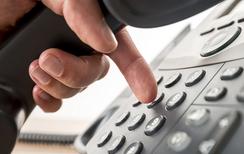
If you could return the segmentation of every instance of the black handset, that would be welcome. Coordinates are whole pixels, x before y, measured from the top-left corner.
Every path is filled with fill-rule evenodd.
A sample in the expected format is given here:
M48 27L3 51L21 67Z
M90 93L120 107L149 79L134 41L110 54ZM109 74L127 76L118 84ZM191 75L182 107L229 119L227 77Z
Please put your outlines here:
M121 22L131 26L147 28L162 26L174 23L196 14L209 8L219 3L224 0L103 0L110 13L117 18Z
M51 48L59 48L78 56L83 55L92 54L92 48L81 42L79 38L71 30L66 23L63 17L57 15L38 2L38 5L19 22L16 27L7 39L2 43L0 51L0 118L0 153L5 154L9 153L14 145L18 131L17 131L31 112L35 105L32 95L32 89L34 85L28 74L28 69L29 65L33 60L38 58L41 53L46 49ZM119 22L108 13L103 6L103 12L108 24L114 32L119 31L124 25Z

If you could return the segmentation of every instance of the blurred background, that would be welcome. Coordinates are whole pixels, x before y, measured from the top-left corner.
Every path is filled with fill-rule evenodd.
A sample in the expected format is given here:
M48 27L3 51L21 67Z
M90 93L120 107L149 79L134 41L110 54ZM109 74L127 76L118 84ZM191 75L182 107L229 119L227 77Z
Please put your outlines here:
M37 106L21 131L23 132L59 134L80 134L92 121L96 119L103 110L126 88L127 84L125 80L113 62L111 60L111 66L107 76L103 79L89 86L86 90L71 98L65 99L62 108L58 112L54 113L45 113ZM158 28L148 29L143 29L135 28L128 26L127 28L131 36L137 47L148 63L150 63L164 48L170 41L172 41L183 28L190 24L192 28L196 27L208 14L211 10L211 9L188 19L171 25ZM17 146L13 153L16 154L28 154L28 150L32 154L34 149L36 154L38 153L38 148L36 147L33 149L22 145L21 148L17 144ZM40 153L49 153L42 151L45 149L41 149ZM63 152L67 154L67 151ZM53 154L55 152L50 152Z

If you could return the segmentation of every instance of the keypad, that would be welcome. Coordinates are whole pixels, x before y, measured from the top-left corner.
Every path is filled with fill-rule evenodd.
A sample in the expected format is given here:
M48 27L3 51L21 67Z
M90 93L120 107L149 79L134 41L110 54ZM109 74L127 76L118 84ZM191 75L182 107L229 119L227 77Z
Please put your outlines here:
M165 83L164 84L166 88L169 88L173 86L181 79L182 75L181 73L176 73L172 75L165 81Z
M223 149L223 145L228 145L232 141L233 135L240 125L241 114L237 110L242 110L242 106L244 101L244 87L241 76L243 72L244 60L243 64L231 62L220 65L211 70L207 67L192 68L179 70L167 70L156 73L162 75L167 78L161 77L156 79L164 84L158 84L158 94L155 100L149 104L144 104L134 99L127 102L118 101L118 105L129 105L117 111L121 114L115 114L115 117L111 118L112 126L103 128L110 130L100 134L95 141L97 145L96 148L103 152L121 154L134 154L149 153L158 154L162 152L167 153L188 153L211 154L221 153ZM244 135L238 134L243 139Z
M187 94L184 92L180 92L178 93L177 93L172 96L167 100L166 105L166 110L172 110L179 106L179 105L183 103L186 98Z
M133 130L134 130L142 124L145 119L146 116L143 112L143 114L138 114L133 117L128 126L128 130L132 131Z
M218 122L215 127L213 131L212 129L210 136L205 140L200 143L199 147L199 151L201 154L205 154L206 152L209 154L213 154L218 153L222 150L224 142L230 138L229 132L234 131L238 124L239 119L240 121L240 116L239 112L235 111L229 112L231 113L226 114L218 120Z
M119 136L115 138L114 138L111 143L111 144L108 149L108 153L110 154L114 154L119 150L121 149L124 144L126 140L126 137L124 136Z
M242 74L243 70L243 68L241 67L230 67L232 68L228 68L224 70L221 76L221 80L232 80L238 77Z
M145 128L145 134L148 136L150 136L154 134L161 129L166 121L166 117L164 115L160 115L160 116L154 118L150 120L147 124Z
M210 101L215 101L219 100L225 96L227 92L227 88L223 87L214 87L216 88L212 88L208 90L205 96L205 100Z
M204 70L198 70L196 71L191 74L190 74L185 83L186 86L189 87L190 87L196 84L201 81L204 77L206 73L206 71Z
M115 124L116 126L120 126L121 125L129 118L130 114L130 112L124 112L126 113L122 113L118 118Z
M135 142L129 145L126 149L124 153L125 154L140 154L142 152L143 148L143 144L141 142L137 141L138 142Z

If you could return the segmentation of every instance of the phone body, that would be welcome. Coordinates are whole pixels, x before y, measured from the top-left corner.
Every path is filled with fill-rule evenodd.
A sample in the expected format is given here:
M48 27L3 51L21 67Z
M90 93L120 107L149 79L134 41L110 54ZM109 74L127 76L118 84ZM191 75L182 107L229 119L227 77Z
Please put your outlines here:
M228 154L233 153L238 154L242 154L244 149L242 143L244 136L244 122L243 118L244 110L244 84L243 80L244 56L244 35L243 31L244 25L244 1L238 0L227 0L217 6L214 10L197 28L190 30L189 27L182 32L154 61L152 65L158 84L158 96L155 101L147 105L140 103L128 89L123 92L117 99L115 99L94 123L76 139L75 145L81 153L96 154L163 154L191 154L195 153L204 154Z

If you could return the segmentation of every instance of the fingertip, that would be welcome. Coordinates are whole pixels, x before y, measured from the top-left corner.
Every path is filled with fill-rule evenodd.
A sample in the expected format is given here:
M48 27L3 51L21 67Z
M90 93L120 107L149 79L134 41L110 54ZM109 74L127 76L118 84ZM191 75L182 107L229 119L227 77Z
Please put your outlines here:
M118 42L114 34L110 28L104 20L104 26L101 27L103 27L104 43L103 41L104 45L100 48L102 49L100 51L106 54L111 53L116 50L118 46Z
M144 90L144 95L142 95L138 94L138 100L140 100L140 102L145 103L145 104L150 103L154 101L157 95L157 89L155 85L154 84L153 82L151 85L152 86L146 87L149 89L145 91Z
M42 67L46 65L45 60L49 57L51 56L60 57L61 53L62 55L64 54L60 52L63 52L61 50L54 48L50 48L46 50L41 53L39 57L39 65Z
M104 17L97 1L91 0L67 0L63 5L63 15L71 29L75 32L80 39L82 41L86 44L87 44L92 48L97 51L103 53L110 53L114 51L117 47L118 43L111 29L108 25Z
M47 93L37 86L34 86L33 91L33 97L35 101L36 105L37 105L45 112L55 112L59 110L62 105L62 104L61 100L57 99L56 99Z
M35 86L33 90L34 91L34 95L37 96L37 97L39 101L37 102L45 102L46 103L51 102L55 99L50 95L48 94L37 86Z
M126 78L132 90L138 99L140 101L143 103L148 103L153 102L157 95L157 85L154 77L148 66L145 62L143 58L141 58L134 62L127 71L125 75Z
M33 97L37 105L39 105L39 106L43 104L44 103L46 103L52 101L52 97L46 94L41 88L36 85L33 87ZM41 96L43 95L44 97Z
M151 78L146 84L145 81L143 85L143 83L141 83L141 87L140 89L142 90L138 90L137 92L134 93L136 94L139 101L146 104L153 102L156 99L158 91L156 82L154 78L153 77L149 77ZM143 81L139 81L137 82L141 82Z
M110 64L108 58L104 55L102 55L101 59L102 57L102 60L103 70L101 74L98 79L99 80L103 78L103 76L104 78L107 73L108 73L110 66Z
M37 67L38 67L39 63L38 65L38 60L34 60L34 62L33 60L29 66L29 73L30 75L32 71Z

